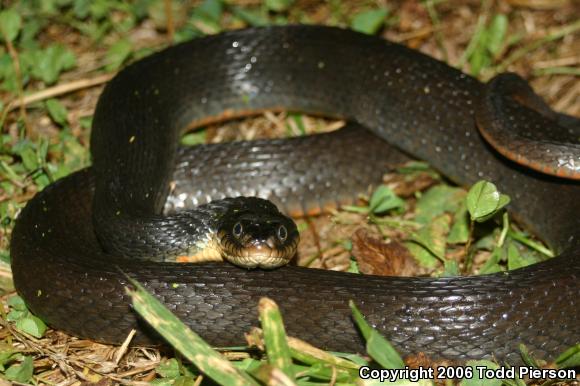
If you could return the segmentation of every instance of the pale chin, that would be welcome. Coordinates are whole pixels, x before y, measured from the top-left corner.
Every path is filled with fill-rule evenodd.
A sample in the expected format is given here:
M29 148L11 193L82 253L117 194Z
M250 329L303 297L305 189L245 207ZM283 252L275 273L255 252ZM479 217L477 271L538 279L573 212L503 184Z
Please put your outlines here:
M285 265L289 263L289 260L272 254L271 251L262 251L266 253L255 253L245 251L242 256L238 255L236 256L224 255L224 259L233 264L245 268L252 269L256 268L271 269L277 268Z

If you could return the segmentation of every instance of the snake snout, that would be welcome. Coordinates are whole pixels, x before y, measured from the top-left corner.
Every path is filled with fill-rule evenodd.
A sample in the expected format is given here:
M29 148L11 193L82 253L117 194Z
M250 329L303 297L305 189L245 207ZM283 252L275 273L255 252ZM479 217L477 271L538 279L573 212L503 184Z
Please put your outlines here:
M252 210L236 211L227 216L218 229L218 241L223 258L236 265L248 268L262 268L271 269L286 265L295 255L299 240L299 235L295 223L290 219L276 210L257 207Z

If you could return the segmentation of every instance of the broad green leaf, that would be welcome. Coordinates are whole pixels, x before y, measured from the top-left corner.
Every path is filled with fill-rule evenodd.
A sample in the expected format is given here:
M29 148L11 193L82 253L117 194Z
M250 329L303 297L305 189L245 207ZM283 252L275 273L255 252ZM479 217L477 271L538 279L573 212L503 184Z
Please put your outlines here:
M397 196L389 187L382 185L375 190L370 199L369 208L371 212L377 214L385 212L392 209L404 207L405 203L402 199Z
M495 373L487 374L488 376L487 378L485 372L480 378L480 373L477 369L477 367L484 367L492 371L499 369L499 365L493 362L486 360L482 360L476 361L472 360L465 362L467 366L471 367L472 371L472 376L466 377L461 380L460 385L463 386L502 386L502 380L495 377Z
M106 68L107 71L113 71L119 68L130 56L132 52L132 46L130 42L125 39L121 39L113 44L108 50L106 56L107 63Z
M29 314L16 321L16 328L19 330L24 332L37 338L41 338L44 334L47 328L46 324L42 320L35 316L29 313Z
M7 379L13 381L23 383L27 383L31 380L33 373L34 368L33 365L33 361L32 357L24 356L21 363L12 365L8 368L4 374Z
M405 242L404 244L405 246L420 265L427 268L435 268L440 264L440 260L433 255L428 249L419 244L415 242Z
M170 378L175 379L181 375L180 368L178 361L174 357L169 359L161 362L157 368L155 369L157 373L161 376L165 378Z
M498 247L495 247L491 254L489 258L481 269L479 274L489 274L498 272L503 271L502 267L498 264L502 253L502 248Z
M451 219L449 215L444 214L437 217L428 224L424 226L416 233L411 238L412 241L419 244L440 260L445 263L445 256L447 240L447 236L449 232ZM422 264L424 262L418 261ZM425 262L429 264L431 262Z
M3 343L0 343L0 371L4 372L5 368L5 365L11 362L19 355L20 355L12 346L5 342L1 342Z
M4 42L5 39L11 42L17 37L20 31L22 25L22 21L21 17L17 11L13 8L9 8L4 10L0 12L0 28L1 32L0 36Z
M448 243L455 244L463 244L467 242L469 238L469 218L467 214L467 208L463 203L455 213L453 217L453 224L449 233L448 239Z
M54 44L43 50L38 50L31 53L32 67L31 72L34 77L41 80L47 84L52 84L56 82L61 72L73 68L76 64L76 60L74 54L70 50L59 44Z
M193 146L205 143L206 141L206 134L207 134L205 130L200 130L202 131L197 131L188 133L183 136L180 141L180 144L184 146Z
M445 260L444 265L444 271L442 275L444 277L449 277L460 276L459 266L455 260Z
M16 310L22 311L26 311L27 309L23 299L19 296L15 295L16 296L12 296L7 300L7 304L12 308Z
M50 99L45 102L45 105L50 116L54 122L61 126L67 125L68 121L68 113L66 108L61 102L56 99Z
M369 10L358 13L354 16L351 22L351 27L353 30L367 34L374 34L378 32L380 28L384 25L385 19L388 13L388 9L382 8L381 9Z
M22 159L23 164L25 168L29 171L33 171L37 170L39 166L37 156L35 151L32 146L23 146L18 153Z
M415 221L416 221L422 224L429 224L432 220L434 218L444 213L456 213L463 204L465 195L465 191L462 189L445 185L436 185L425 192L418 200L416 206L416 214Z
M490 218L495 214L510 201L508 196L500 194L497 188L493 183L486 181L479 181L469 190L466 201L468 210L473 221L482 222Z
M33 50L39 48L39 43L37 39L36 39L38 34L49 21L45 19L27 19L22 28L20 34L19 45L21 50ZM23 70L26 72L26 69Z
M349 303L353 317L358 327L366 341L366 345L367 353L379 364L386 369L401 369L405 367L404 361L392 345L380 333L370 326L352 300Z
M513 242L508 245L508 269L512 270L524 267L538 262L539 261L528 254L524 254L520 253L516 245Z

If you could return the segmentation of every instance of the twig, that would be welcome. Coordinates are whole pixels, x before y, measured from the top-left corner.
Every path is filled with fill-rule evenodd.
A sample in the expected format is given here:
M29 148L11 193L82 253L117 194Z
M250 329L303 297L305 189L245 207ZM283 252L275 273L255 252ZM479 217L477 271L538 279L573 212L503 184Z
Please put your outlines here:
M104 74L102 75L88 79L82 79L65 83L59 84L53 87L47 88L35 93L26 96L18 100L12 101L7 107L7 112L20 107L22 109L29 104L65 94L79 90L100 85L109 81L115 74Z

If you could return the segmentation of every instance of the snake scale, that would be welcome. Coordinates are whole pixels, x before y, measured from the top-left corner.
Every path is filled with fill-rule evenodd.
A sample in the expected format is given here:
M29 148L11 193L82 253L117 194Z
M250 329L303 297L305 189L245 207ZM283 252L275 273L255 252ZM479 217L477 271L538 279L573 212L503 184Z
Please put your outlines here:
M139 331L133 343L157 343L157 339L130 309L123 272L136 279L213 346L243 345L243 333L258 322L256 308L259 297L267 296L279 302L289 333L327 350L363 351L363 343L350 317L348 300L353 298L372 325L382 332L403 354L423 352L435 358L464 359L493 357L519 363L518 344L524 343L537 355L551 358L580 340L580 247L580 183L537 173L498 154L479 134L476 123L535 133L561 130L555 115L539 102L523 103L509 95L497 95L477 80L434 59L400 45L343 29L314 26L288 26L242 30L201 38L163 50L125 68L106 87L96 108L91 143L94 165L56 182L34 197L18 217L12 240L12 265L16 287L32 311L54 327L81 337L112 343L122 342L132 327ZM427 278L377 277L292 267L268 271L243 269L227 264L174 264L130 259L122 253L104 253L103 246L120 230L154 232L158 242L171 243L182 231L165 230L171 209L162 214L164 204L178 209L205 197L223 194L205 188L209 177L229 186L229 194L252 191L274 197L282 206L306 211L323 204L330 193L339 195L352 184L363 186L376 179L369 164L391 152L381 140L361 140L337 138L328 157L319 160L333 134L313 140L263 142L232 158L227 151L232 145L208 146L186 157L176 145L183 129L227 116L238 116L267 109L300 111L353 120L406 153L426 161L458 183L465 185L488 178L513 199L509 209L560 253L556 258L511 272L473 277ZM281 178L269 182L245 169L265 164ZM187 168L210 169L199 182L180 181ZM128 241L149 249L150 238L137 236ZM168 190L171 180L185 189L176 195ZM288 158L293 160L276 169L276 161ZM365 152L370 159L356 162ZM247 186L256 179L258 187ZM220 165L220 174L211 170Z

